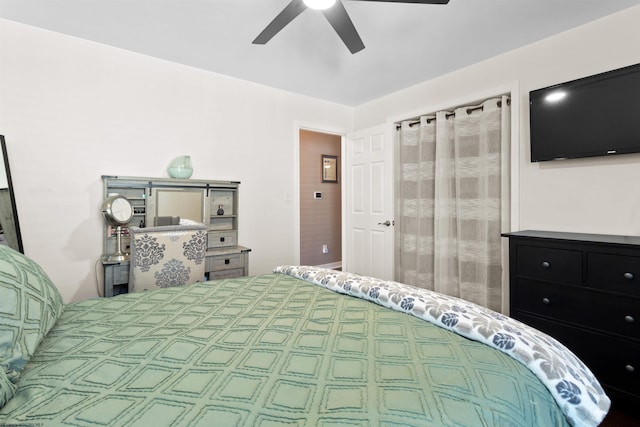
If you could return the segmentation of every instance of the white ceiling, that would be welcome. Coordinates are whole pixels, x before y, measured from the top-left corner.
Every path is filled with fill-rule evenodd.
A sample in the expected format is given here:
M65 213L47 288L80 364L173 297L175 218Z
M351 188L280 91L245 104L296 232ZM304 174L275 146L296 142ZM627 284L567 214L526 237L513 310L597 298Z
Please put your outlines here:
M451 0L448 5L426 5L342 0L366 47L352 56L320 11L306 10L265 45L252 45L252 41L269 22L288 4L290 0L0 0L0 17L113 46L302 94L354 106L547 37L632 6L640 4L640 0Z

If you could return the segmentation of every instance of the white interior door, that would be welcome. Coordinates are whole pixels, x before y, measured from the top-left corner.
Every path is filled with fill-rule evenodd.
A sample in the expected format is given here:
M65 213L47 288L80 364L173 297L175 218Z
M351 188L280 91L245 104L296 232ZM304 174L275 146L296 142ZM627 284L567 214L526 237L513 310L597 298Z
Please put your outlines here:
M385 124L347 135L346 160L346 174L347 179L346 192L346 249L343 255L346 265L342 267L346 271L389 280L393 280L393 255L394 247L393 223L393 145L391 136L385 135Z

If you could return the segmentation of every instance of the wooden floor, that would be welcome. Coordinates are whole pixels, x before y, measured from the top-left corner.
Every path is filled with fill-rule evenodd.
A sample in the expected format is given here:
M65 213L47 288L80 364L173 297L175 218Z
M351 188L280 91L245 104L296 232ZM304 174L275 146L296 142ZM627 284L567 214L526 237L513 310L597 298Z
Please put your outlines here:
M612 408L605 419L600 425L600 427L636 427L640 426L640 412L632 412L630 409L620 410Z

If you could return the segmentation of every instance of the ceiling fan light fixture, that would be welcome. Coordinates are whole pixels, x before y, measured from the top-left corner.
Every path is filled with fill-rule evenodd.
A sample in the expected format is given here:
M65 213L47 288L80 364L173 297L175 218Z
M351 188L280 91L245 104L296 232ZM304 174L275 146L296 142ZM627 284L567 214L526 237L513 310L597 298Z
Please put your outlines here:
M323 10L327 9L331 7L335 4L336 0L303 0L304 4L308 7L312 9L319 10Z

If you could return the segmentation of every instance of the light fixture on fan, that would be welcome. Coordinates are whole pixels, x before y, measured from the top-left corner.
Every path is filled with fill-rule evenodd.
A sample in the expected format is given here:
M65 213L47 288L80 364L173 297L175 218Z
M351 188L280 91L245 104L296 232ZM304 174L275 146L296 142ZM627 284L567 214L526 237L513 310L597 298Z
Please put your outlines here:
M319 10L323 10L327 9L331 7L335 4L336 0L303 0L304 4L308 7L312 9Z
M127 224L132 220L134 212L131 204L127 198L121 195L111 195L105 199L102 205L102 214L108 224L116 227L116 251L106 259L109 262L121 262L127 260L128 256L121 251L121 240L122 226Z

